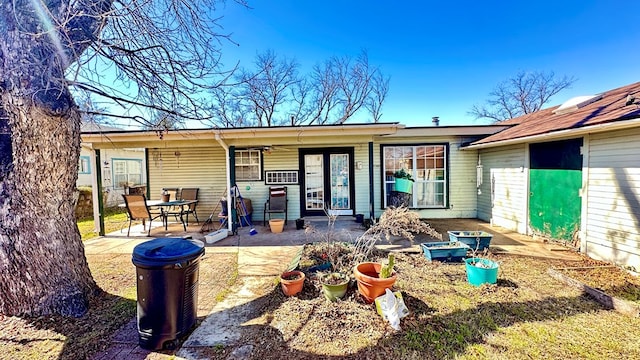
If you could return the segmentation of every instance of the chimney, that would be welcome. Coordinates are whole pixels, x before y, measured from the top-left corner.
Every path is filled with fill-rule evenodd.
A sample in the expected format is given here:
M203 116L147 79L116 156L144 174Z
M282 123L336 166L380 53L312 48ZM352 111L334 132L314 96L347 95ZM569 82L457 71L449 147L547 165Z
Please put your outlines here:
M433 126L439 126L439 118L438 116L434 116L433 118L432 116L432 120Z

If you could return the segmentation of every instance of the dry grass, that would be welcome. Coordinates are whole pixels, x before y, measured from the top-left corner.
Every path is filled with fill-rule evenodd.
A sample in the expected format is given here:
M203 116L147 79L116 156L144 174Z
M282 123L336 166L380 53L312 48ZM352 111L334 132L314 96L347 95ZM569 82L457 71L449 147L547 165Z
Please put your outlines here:
M493 255L501 264L498 284L475 288L467 283L463 263L428 262L422 254L400 254L396 257L398 278L395 288L401 291L411 314L401 321L402 331L394 331L375 311L373 306L362 302L353 285L344 299L333 304L325 300L312 276L299 296L287 298L273 282L267 295L255 300L255 320L242 326L242 344L201 349L208 359L231 359L240 346L250 346L250 359L325 359L329 358L374 359L383 358L406 359L609 359L640 359L640 319L607 310L577 290L553 279L546 273L549 268L597 266L603 264L586 258L573 262L503 255ZM135 271L129 255L103 255L88 257L94 276L106 294L95 299L90 313L82 319L45 317L34 319L0 318L0 359L86 359L108 345L111 335L135 315ZM199 303L210 302L199 309L199 322L215 302L222 298L237 275L234 255L217 254L204 257L200 267L202 282L220 283L208 293L199 292ZM617 268L608 268L606 279L608 289L618 289L622 295L636 292L638 288L635 278ZM300 264L311 264L308 255L323 253L307 248ZM170 358L172 353L153 353L145 358ZM605 278L601 274L592 278L583 270L584 280ZM591 286L607 289L603 284Z
M350 288L345 299L336 303L329 303L322 296L316 281L307 281L303 292L297 297L285 298L277 288L267 297L260 300L263 325L244 328L243 344L253 344L252 359L320 359L333 358L373 359L380 358L415 359L526 359L537 358L560 359L602 359L607 358L630 359L640 358L640 320L608 310L576 290L552 279L546 273L547 268L593 264L593 260L585 259L577 263L501 255L493 256L502 264L498 284L475 288L467 283L464 265L460 263L451 264L427 261L421 254L401 254L397 258L398 281L395 288L401 291L411 314L401 321L402 331L396 332L376 313L373 306L362 302L355 287ZM614 280L620 282L628 281L628 274L622 273ZM311 263L303 256L302 263ZM225 349L226 355L234 349Z
M130 254L87 255L92 274L98 285L103 291L92 299L89 312L83 318L67 318L59 316L46 316L34 318L0 317L0 359L87 359L110 346L112 335L124 325L130 322L136 316L136 284L135 267L132 263ZM199 291L198 322L202 321L221 294L225 293L237 276L237 260L235 254L217 254L209 256L205 255L200 262L200 276L211 280L206 291Z

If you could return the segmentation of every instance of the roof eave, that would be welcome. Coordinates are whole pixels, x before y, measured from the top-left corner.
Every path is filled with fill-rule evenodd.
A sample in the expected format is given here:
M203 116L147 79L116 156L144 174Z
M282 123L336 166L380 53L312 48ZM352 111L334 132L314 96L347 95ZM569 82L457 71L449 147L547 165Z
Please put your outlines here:
M598 133L608 131L623 130L640 126L640 118L635 118L635 119L611 122L603 123L577 128L567 129L517 138L477 144L472 144L461 148L470 150L475 149L479 149L519 144L535 142L550 141L562 139L575 136L584 135L592 133Z
M202 129L171 130L160 135L155 131L122 131L90 132L82 133L83 142L118 142L149 141L152 136L166 141L177 140L202 140L220 138L229 140L236 139L252 139L282 137L326 136L345 135L385 135L394 133L405 126L398 123L376 123L372 124L349 124L318 126L299 126L277 127L244 128Z
M407 127L399 129L396 133L390 134L389 137L403 137L420 135L423 136L459 136L482 135L492 135L511 127L511 126L490 124L492 125L479 125L471 126L467 125L453 126L441 126L419 127Z

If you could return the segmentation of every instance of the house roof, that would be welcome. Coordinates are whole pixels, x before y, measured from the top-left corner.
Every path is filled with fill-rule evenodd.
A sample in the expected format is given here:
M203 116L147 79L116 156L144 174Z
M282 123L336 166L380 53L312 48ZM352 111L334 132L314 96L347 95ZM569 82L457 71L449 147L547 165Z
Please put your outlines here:
M561 106L556 106L497 123L510 127L495 134L474 142L469 147L477 147L497 146L509 143L524 142L541 135L561 132L565 133L578 132L597 125L640 119L640 82L604 92L595 98L596 100L568 113L554 112ZM627 105L628 95L636 98L632 104Z
M83 121L81 124L81 132L84 133L97 132L118 131L123 131L123 129L115 127L97 123L92 121L87 122Z
M213 142L225 142L229 145L240 146L246 146L259 144L264 145L280 145L306 143L312 142L328 144L334 144L343 141L343 136L360 137L369 137L386 135L395 133L404 126L397 123L369 123L367 124L343 124L299 126L254 127L214 129L179 129L161 133L149 130L91 131L82 131L82 138L84 143L91 143L100 147L104 145L113 146L117 143L131 146L144 142L160 140L166 141L187 142L191 146L198 144L204 146Z

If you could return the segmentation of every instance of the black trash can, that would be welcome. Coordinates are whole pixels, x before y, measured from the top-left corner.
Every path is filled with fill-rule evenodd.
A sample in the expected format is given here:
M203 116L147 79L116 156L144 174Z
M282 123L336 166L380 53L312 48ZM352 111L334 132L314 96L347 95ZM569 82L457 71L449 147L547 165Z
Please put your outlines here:
M142 348L151 350L162 349L172 349L176 347L178 338L185 334L195 324L197 313L197 302L199 271L199 262L204 252L204 243L197 240L178 238L158 238L137 245L133 250L132 261L136 267L137 283L137 322L139 337L139 344Z

